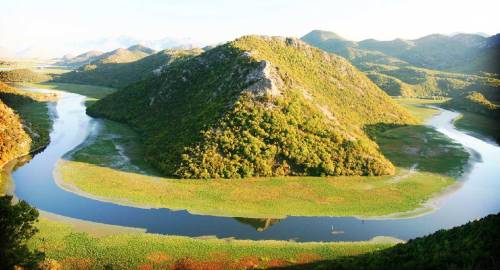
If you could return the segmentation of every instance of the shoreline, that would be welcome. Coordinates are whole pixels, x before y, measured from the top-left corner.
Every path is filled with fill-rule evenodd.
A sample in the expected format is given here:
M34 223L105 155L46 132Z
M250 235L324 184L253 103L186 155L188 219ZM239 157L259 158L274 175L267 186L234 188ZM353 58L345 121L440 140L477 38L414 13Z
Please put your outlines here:
M383 220L406 219L416 218L433 212L439 209L437 201L441 201L454 191L460 188L462 184L457 180L453 183L442 190L434 194L419 207L409 211L397 212L386 215L362 216L364 215L291 215L276 215L272 216L266 215L237 216L229 214L224 214L219 212L201 211L190 210L185 208L178 208L160 207L144 204L140 204L114 198L97 196L83 191L74 185L63 180L61 175L60 168L61 164L69 161L63 160L59 160L56 165L54 170L53 177L54 181L58 187L68 192L76 194L80 196L99 201L104 202L143 209L167 209L174 212L179 211L185 211L191 214L198 215L204 215L220 217L228 217L232 218L236 217L243 218L272 218L281 219L289 217L352 217L361 220ZM394 175L392 178L407 177L413 173L409 172L404 175ZM386 180L391 182L392 179Z

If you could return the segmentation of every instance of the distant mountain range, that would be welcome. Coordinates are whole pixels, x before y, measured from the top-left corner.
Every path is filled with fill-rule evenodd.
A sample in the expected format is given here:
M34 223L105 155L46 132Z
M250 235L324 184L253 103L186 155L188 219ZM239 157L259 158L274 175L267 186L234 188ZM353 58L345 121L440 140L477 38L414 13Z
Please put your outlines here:
M499 52L499 35L488 37L472 34L460 34L449 36L435 34L412 40L397 39L390 41L380 41L369 39L358 42L348 40L335 33L327 31L315 30L302 37L304 41L323 50L341 55L350 61L372 79L376 84L390 95L397 96L428 97L443 96L456 97L465 92L479 91L490 100L500 103L500 96L499 92L500 82L494 75L485 72L499 74L498 66Z
M60 62L56 62L56 65L68 66L77 67L85 65L94 65L116 63L127 63L139 60L156 52L156 51L150 48L146 47L142 45L137 44L124 49L125 48L120 48L107 52L95 51L91 51L78 55L74 57L66 56L62 58Z
M130 62L128 58L126 62L123 61L117 62L120 57L103 57L104 52L97 56L94 54L84 54L72 59L68 59L60 63L75 67L81 65L81 67L73 71L59 75L54 77L54 81L61 82L88 84L120 88L151 76L157 75L168 65L177 60L197 55L202 53L203 49L169 49L158 52L142 46L134 46L126 49L133 52L137 51L151 54L138 60ZM122 53L120 56L128 55L130 53ZM135 57L143 54L134 54ZM89 60L80 61L85 58ZM108 53L107 55L117 55ZM78 58L78 61L73 60ZM109 60L115 60L114 62Z
M310 44L325 50L339 54L354 62L367 62L369 57L371 62L377 62L381 64L393 64L398 62L398 65L410 64L417 67L441 70L465 72L479 72L481 71L498 73L498 68L493 61L484 61L488 58L491 58L491 54L498 53L491 50L498 50L498 35L487 37L476 34L458 34L450 36L435 34L412 40L398 39L387 41L380 41L373 39L369 39L358 42L347 40L335 33L327 31L315 30L301 38Z
M69 42L62 44L58 44L50 46L45 46L38 44L25 45L14 48L0 47L0 59L33 58L47 59L52 58L64 58L60 51L71 52L66 56L79 54L86 51L110 51L117 48L127 48L134 45L139 44L157 51L172 48L187 48L185 49L200 47L208 45L190 38L175 38L167 37L155 40L145 40L127 36L119 36L117 37L109 37L86 41Z

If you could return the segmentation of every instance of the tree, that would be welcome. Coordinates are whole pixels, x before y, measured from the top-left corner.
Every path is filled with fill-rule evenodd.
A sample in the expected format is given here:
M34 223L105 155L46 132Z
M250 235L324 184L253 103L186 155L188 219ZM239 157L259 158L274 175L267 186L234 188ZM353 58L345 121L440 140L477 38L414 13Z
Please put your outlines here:
M26 242L38 232L34 225L38 218L39 214L37 210L24 201L21 201L15 204L12 203L12 196L1 196L0 201L0 269L13 269L16 265L28 269L33 269L37 267L37 263L44 258L44 253L37 251L30 251Z

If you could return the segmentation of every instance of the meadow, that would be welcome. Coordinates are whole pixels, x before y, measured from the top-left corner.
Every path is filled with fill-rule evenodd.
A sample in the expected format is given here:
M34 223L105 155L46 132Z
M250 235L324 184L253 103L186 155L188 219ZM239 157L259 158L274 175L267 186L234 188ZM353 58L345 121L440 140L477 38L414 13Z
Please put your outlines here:
M395 245L397 241L385 239L364 242L310 243L297 243L286 241L260 241L221 239L200 239L185 237L167 236L135 232L120 232L109 234L100 234L84 232L75 229L71 222L55 222L42 217L37 225L40 231L29 243L30 247L44 251L49 259L45 263L47 269L56 269L62 265L64 269L241 269L274 267L306 263L322 260L330 260L342 257L362 254L387 248ZM100 224L89 223L88 226L99 228Z

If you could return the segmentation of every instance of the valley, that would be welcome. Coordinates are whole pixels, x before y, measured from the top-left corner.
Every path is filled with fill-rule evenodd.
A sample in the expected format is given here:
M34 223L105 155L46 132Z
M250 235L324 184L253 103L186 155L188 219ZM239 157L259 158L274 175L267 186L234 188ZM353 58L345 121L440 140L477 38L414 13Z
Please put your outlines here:
M123 36L104 40L101 46L90 46L51 58L3 57L5 50L0 50L0 238L0 269L142 269L497 269L498 265L500 235L496 229L500 223L499 169L500 145L500 75L497 64L500 36L460 33L451 35L435 34L413 38L351 40L331 31L313 30L300 37L245 34L201 46L188 45L148 47L159 42L145 42Z

